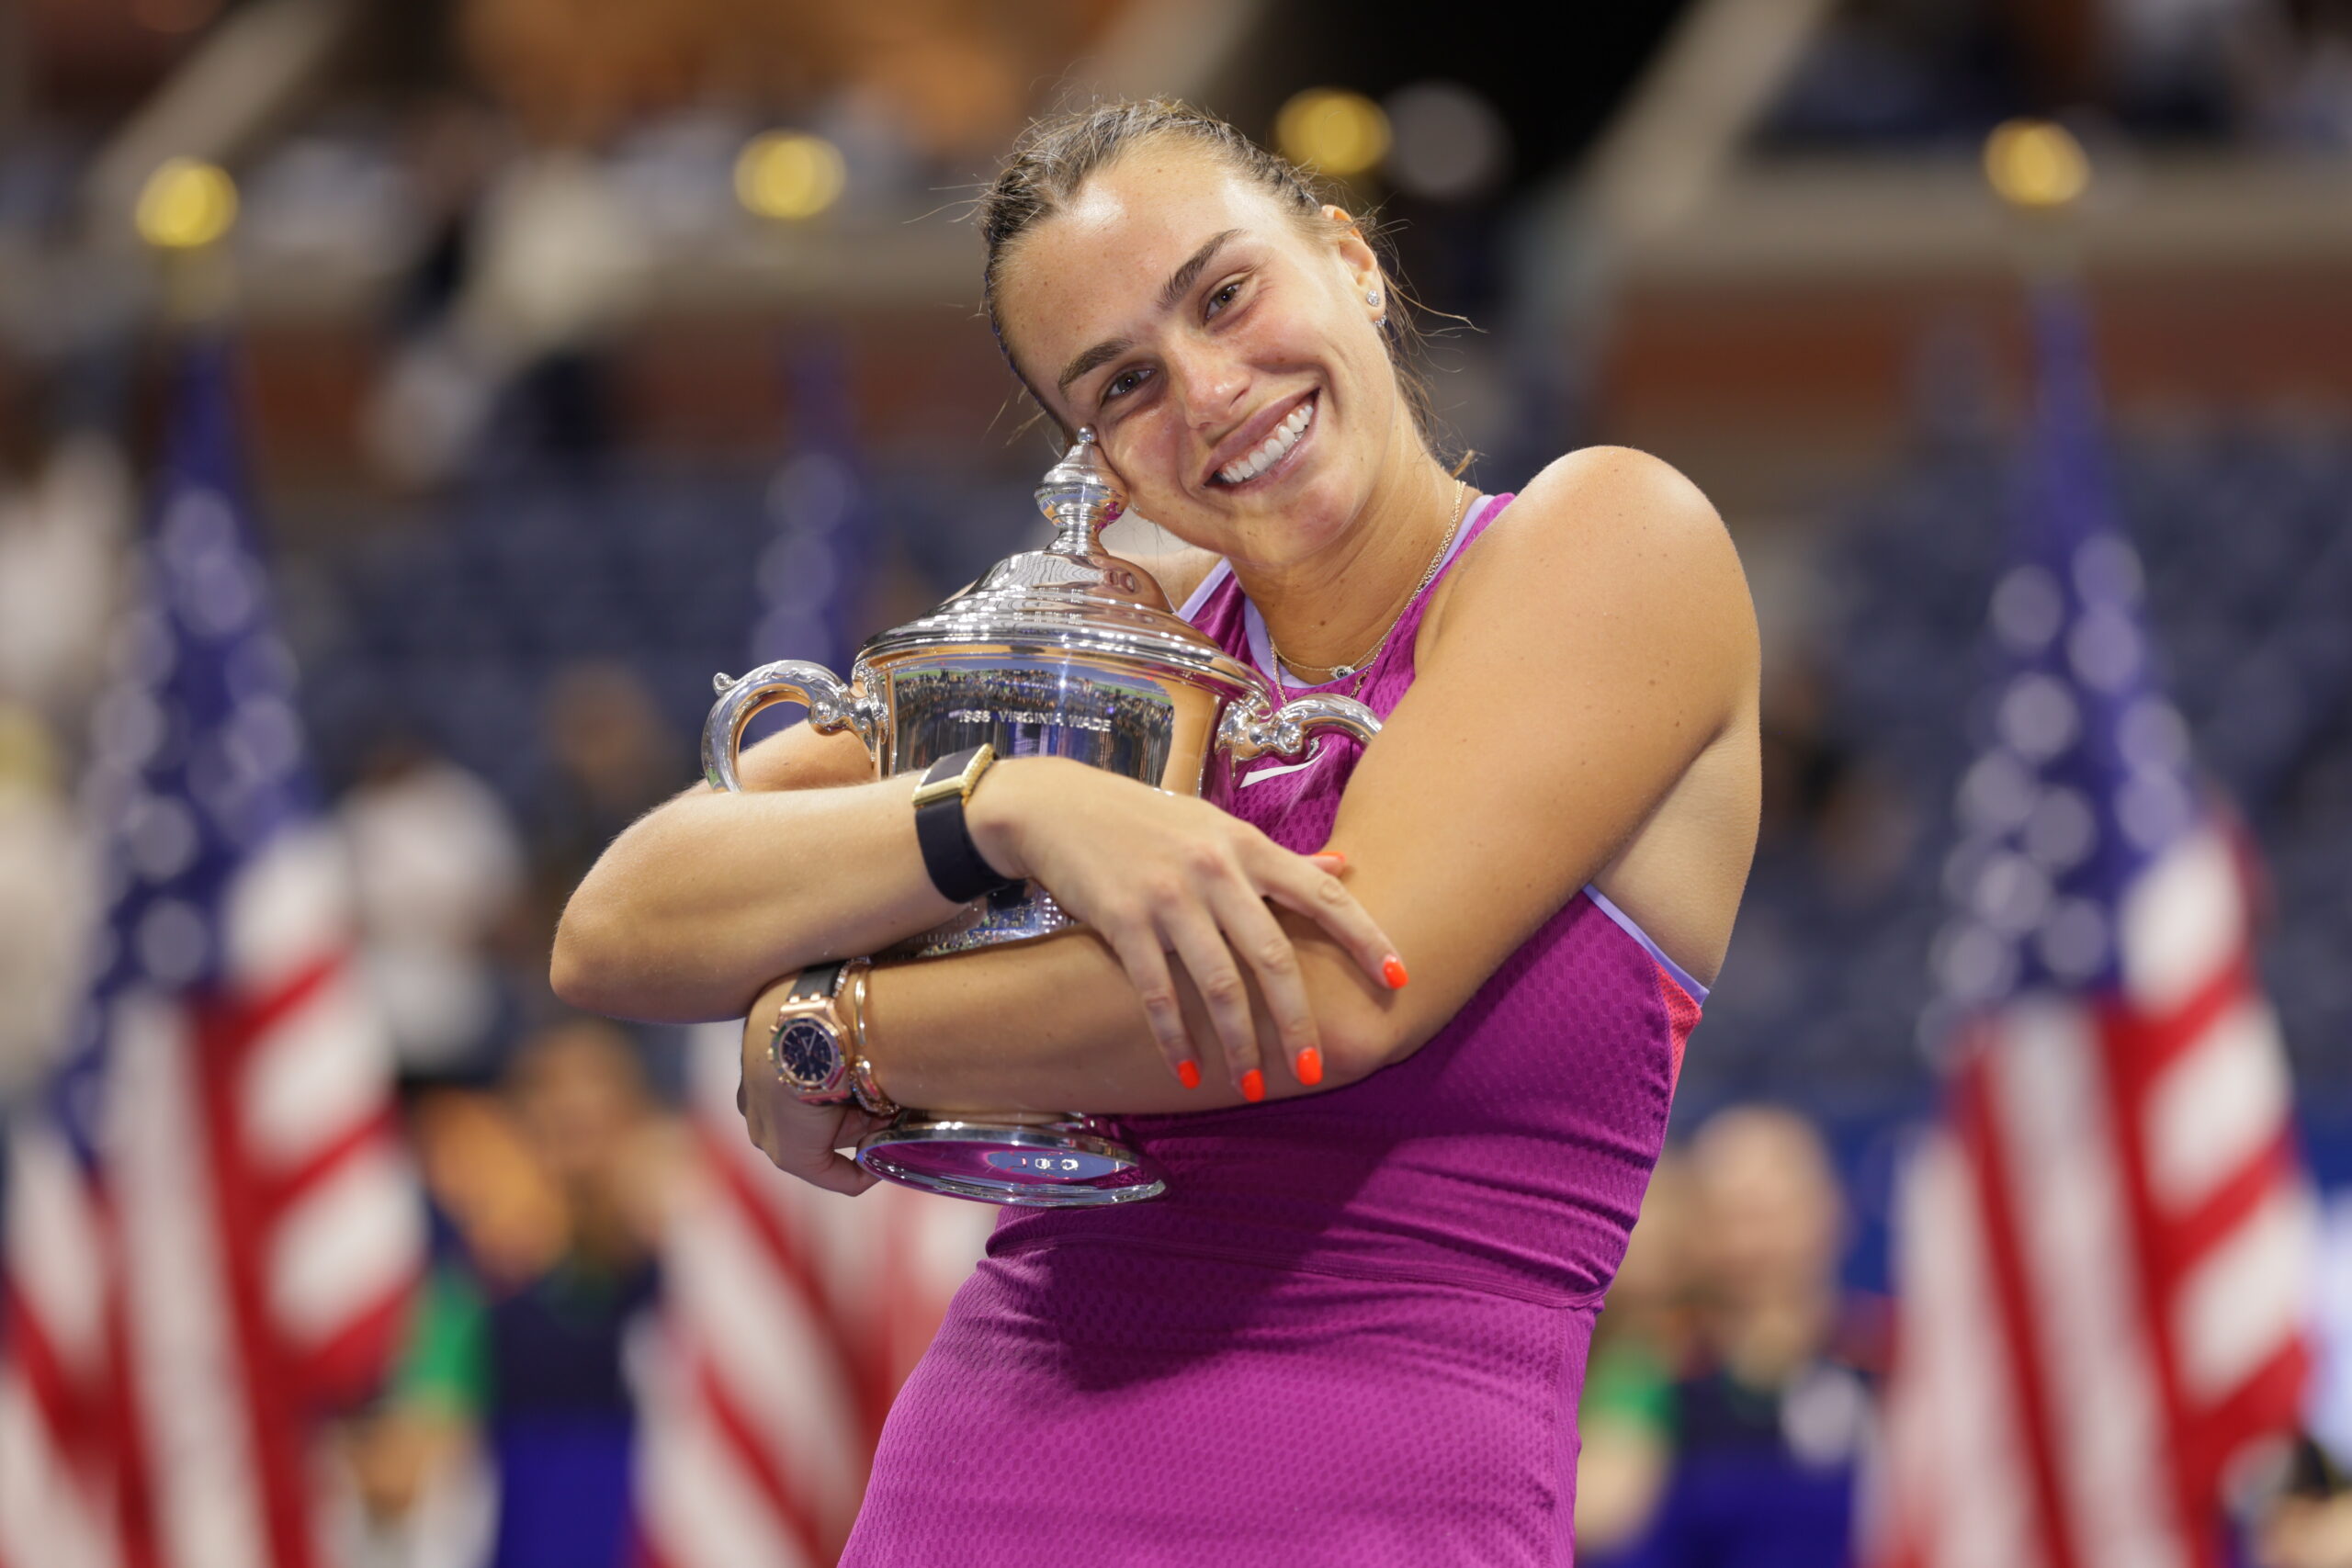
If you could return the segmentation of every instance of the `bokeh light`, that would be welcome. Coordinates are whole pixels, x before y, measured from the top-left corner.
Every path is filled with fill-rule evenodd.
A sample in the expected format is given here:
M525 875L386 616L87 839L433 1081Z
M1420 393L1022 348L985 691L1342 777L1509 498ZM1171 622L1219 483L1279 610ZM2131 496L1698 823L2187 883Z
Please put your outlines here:
M1434 200L1465 200L1492 190L1503 172L1508 152L1508 134L1498 113L1483 96L1457 82L1432 80L1412 84L1389 96L1385 105L1394 139L1384 170L1401 193Z
M1351 177L1372 169L1387 154L1392 140L1387 118L1380 107L1361 94L1340 88L1320 87L1301 91L1285 103L1276 118L1276 140L1283 153L1295 163L1338 177Z
M1984 158L1986 178L2003 200L2023 208L2057 209L2074 202L2087 189L2090 175L2089 162L2078 140L2064 127L2050 121L2014 119L1996 127L1986 141Z
M809 133L779 131L763 134L747 142L735 165L735 189L744 208L762 217L789 220L806 220L823 212L836 201L846 184L846 166L841 152L830 141Z
M219 240L235 221L238 209L237 189L229 175L217 165L190 158L173 158L161 164L144 184L134 210L134 223L142 240L160 248L178 250L199 248Z

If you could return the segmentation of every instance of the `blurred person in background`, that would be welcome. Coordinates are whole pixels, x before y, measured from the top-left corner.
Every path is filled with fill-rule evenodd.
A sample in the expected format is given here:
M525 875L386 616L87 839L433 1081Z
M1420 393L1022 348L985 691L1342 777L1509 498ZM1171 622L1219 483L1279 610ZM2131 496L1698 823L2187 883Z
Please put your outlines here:
M85 840L62 792L56 739L35 710L0 697L0 1106L37 1083L51 1062L80 990L83 936L92 881Z
M628 825L670 795L682 760L692 754L670 730L642 678L624 664L591 660L562 669L549 684L544 705L544 728L553 772L532 824L532 856L550 926L557 910L605 847Z
M626 1563L631 1540L630 1475L636 1414L630 1381L631 1348L658 1293L653 1239L671 1154L667 1122L648 1095L633 1041L604 1021L573 1020L543 1030L518 1047L498 1100L445 1089L418 1109L419 1152L435 1201L456 1232L430 1276L391 1394L350 1445L362 1495L385 1538L407 1529L456 1549L470 1529L487 1537L491 1568L592 1568ZM481 1524L478 1495L494 1495L494 1525Z
M490 945L524 886L524 855L519 837L502 803L481 779L408 738L396 735L378 743L361 777L338 807L353 858L365 971L392 1033L401 1070L408 1076L449 1074L480 1064L503 1002Z
M1851 1560L1854 1467L1869 1427L1871 1394L1864 1371L1874 1359L1838 1277L1845 1239L1845 1210L1828 1152L1814 1125L1791 1110L1753 1105L1721 1111L1702 1126L1690 1149L1697 1362L1672 1389L1672 1463L1650 1529L1616 1562L1645 1568L1840 1568Z
M1432 448L1395 355L1405 316L1380 258L1345 210L1318 202L1297 170L1204 114L1156 103L1109 105L1033 127L983 202L984 296L1012 367L1067 435L1089 426L1137 511L1191 547L1153 563L1172 601L1275 685L1358 695L1389 721L1371 749L1340 739L1204 802L1054 757L1009 758L957 801L961 859L926 860L905 777L876 782L863 744L796 728L744 754L745 795L692 788L628 829L574 894L552 957L558 993L610 1013L673 1021L746 1016L742 1063L752 1135L782 1169L850 1193L873 1179L834 1151L887 1119L889 1104L1073 1106L1111 1113L1170 1174L1164 1198L1110 1210L1012 1211L889 1416L847 1563L1567 1561L1577 1385L1593 1306L1615 1269L1660 1145L1684 1039L1729 940L1757 825L1757 635L1742 570L1720 519L1690 482L1651 457L1599 447L1555 461L1518 497L1476 494ZM879 951L937 924L985 887L1032 875L1089 929L1052 940L871 970L842 1003L842 955ZM770 1060L770 1032L808 973L808 998L867 1052L865 1108L796 1099ZM1510 723L1471 718L1508 687Z
M1647 1529L1673 1467L1674 1388L1691 1354L1691 1254L1694 1247L1691 1182L1684 1155L1671 1149L1662 1155L1642 1203L1641 1213L1597 1324L1578 1416L1579 1438L1576 1501L1576 1538L1579 1562L1600 1568Z
M122 547L135 502L130 472L117 446L96 434L77 431L54 443L27 484L0 491L0 1106L37 1080L66 1033L67 1018L82 987L85 923L96 908L95 868L71 800L74 753L85 722L104 726L129 717L110 705L85 717L101 675L105 638L119 589Z
M2308 1436L2298 1437L2282 1483L2259 1509L2251 1533L2249 1557L2254 1568L2352 1568L2352 1481L2319 1441Z
M138 502L129 467L116 443L95 432L78 431L61 437L44 457L38 475L15 494L0 493L0 693L12 694L62 726L78 727L99 683L105 642L121 590L122 555Z

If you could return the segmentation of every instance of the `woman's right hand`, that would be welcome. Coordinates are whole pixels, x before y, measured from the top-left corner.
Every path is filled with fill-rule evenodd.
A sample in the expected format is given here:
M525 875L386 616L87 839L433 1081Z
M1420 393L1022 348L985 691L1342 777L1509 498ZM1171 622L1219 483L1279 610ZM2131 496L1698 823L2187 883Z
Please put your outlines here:
M1136 988L1154 1035L1171 1069L1188 1088L1199 1083L1200 1055L1188 1033L1167 955L1180 956L1212 1018L1234 1087L1253 1102L1266 1092L1244 965L1257 983L1296 1080L1313 1088L1324 1076L1318 1033L1292 940L1266 906L1268 899L1317 922L1378 986L1403 985L1405 972L1391 942L1339 879L1337 856L1301 855L1280 847L1256 828L1196 797L1173 794L1064 758L1023 758L1001 762L973 789L967 826L983 857L1002 875L1033 878L1109 944Z

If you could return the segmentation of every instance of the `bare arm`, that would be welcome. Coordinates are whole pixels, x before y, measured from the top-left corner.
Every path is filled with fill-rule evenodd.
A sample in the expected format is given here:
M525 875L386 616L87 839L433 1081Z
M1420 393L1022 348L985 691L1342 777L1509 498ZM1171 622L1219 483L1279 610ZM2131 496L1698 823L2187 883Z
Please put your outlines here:
M1702 496L1668 467L1636 453L1599 448L1563 458L1526 490L1509 518L1465 557L1443 620L1425 637L1419 675L1351 780L1330 843L1348 859L1347 885L1411 964L1412 986L1391 992L1308 920L1280 914L1321 1038L1322 1088L1356 1079L1417 1048L1444 1025L1506 957L1616 854L1707 747L1748 744L1758 660L1752 609L1731 541ZM1137 992L1098 936L1079 932L1052 942L876 971L867 1011L877 1081L898 1100L932 1108L1023 1107L1118 1113L1207 1109L1246 1098L1228 1082L1182 1089L1161 1066ZM1196 1029L1211 1004L1179 964L1172 975L1176 1001ZM1244 987L1262 1042L1279 1034L1254 990ZM756 1009L746 1046L762 1045L771 995ZM1306 1092L1295 1075L1272 1074L1270 1093Z
M929 882L914 836L907 781L874 781L866 749L850 733L819 736L804 723L742 753L743 795L695 785L639 819L616 839L574 890L560 923L551 957L551 983L563 999L591 1010L654 1021L686 1021L742 1016L758 990L775 976L829 958L875 952L939 923L956 909Z
M695 785L645 816L617 837L575 889L560 922L550 960L551 984L564 999L589 1010L661 1022L742 1017L762 986L815 962L881 950L941 923L956 908L937 895L922 865L904 781L875 781L867 750L851 734L819 735L803 723L770 738L741 756L741 795ZM1182 600L1216 563L1206 552L1179 547L1143 557L1174 602Z

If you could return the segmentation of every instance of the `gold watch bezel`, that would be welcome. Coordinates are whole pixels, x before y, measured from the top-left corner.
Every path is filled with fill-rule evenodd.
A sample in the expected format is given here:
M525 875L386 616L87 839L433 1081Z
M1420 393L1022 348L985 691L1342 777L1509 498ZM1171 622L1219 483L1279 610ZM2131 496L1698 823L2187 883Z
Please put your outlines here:
M912 798L914 807L919 809L928 805L953 797L958 797L967 802L979 779L995 760L992 742L984 742L976 750L972 758L961 772L953 777L933 782L918 782Z

